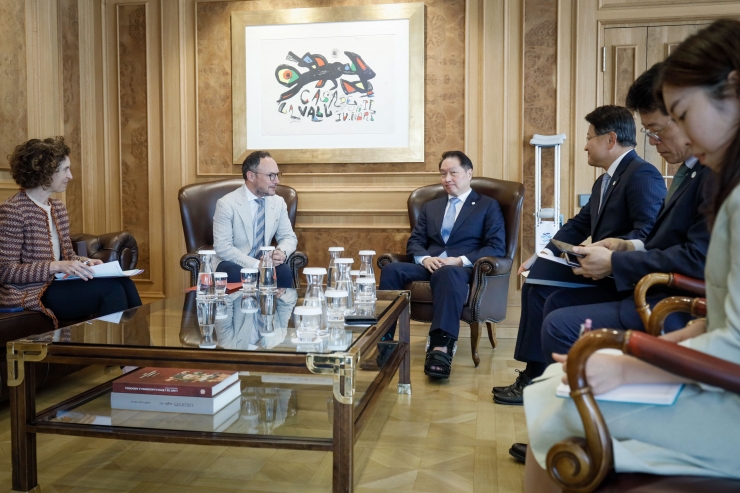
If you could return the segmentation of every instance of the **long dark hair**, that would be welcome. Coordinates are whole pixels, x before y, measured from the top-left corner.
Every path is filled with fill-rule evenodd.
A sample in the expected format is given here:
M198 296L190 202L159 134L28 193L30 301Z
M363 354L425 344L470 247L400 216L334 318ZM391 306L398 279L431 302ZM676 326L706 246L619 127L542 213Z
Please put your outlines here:
M663 101L662 90L663 85L678 87L702 87L717 104L730 97L740 98L739 88L729 83L728 78L731 72L740 70L740 20L721 19L684 40L664 62L656 89L656 97ZM738 130L719 165L714 203L708 213L710 224L713 224L720 207L740 182L740 132Z

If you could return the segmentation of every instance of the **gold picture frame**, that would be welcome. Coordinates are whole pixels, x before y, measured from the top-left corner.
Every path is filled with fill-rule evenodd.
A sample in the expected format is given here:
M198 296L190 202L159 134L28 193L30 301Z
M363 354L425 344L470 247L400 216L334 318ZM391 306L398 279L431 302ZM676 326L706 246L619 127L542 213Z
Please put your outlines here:
M424 162L424 3L406 3L368 6L291 9L266 11L239 11L231 13L232 74L233 164L241 164L248 154L256 150L269 150L279 164L302 163L364 163L387 162ZM408 97L408 145L404 147L373 147L290 149L249 149L247 131L247 100L246 47L245 29L249 26L262 26L388 20L408 19Z

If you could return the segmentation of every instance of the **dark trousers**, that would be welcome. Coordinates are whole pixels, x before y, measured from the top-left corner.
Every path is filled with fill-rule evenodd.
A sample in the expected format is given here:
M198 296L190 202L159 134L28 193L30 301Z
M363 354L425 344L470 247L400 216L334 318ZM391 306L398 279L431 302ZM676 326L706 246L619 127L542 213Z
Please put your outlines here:
M472 268L453 266L444 266L432 273L421 265L413 263L395 262L382 267L379 290L403 290L408 283L415 281L429 281L433 295L433 307L434 313L430 330L440 329L455 339L458 339L460 319L464 305L467 299L472 272Z
M118 277L116 278L97 278L89 280L53 281L44 293L41 299L42 304L53 312L63 326L62 320L78 320L84 318L95 318L142 305L137 289L129 277Z
M580 327L587 319L592 319L592 328L596 329L605 328L626 330L628 329L646 331L635 307L632 292L619 293L614 290L597 287L596 288L562 289L549 296L546 300L543 313L544 317L541 334L542 344L542 352L549 362L553 362L551 353L566 354L579 337ZM664 325L664 332L670 332L682 328L691 317L688 313L674 313L667 318ZM648 297L651 308L667 295Z
M227 282L232 283L241 282L241 276L240 272L243 267L236 263L229 261L222 261L215 270L218 272L223 272L227 273ZM293 278L292 271L286 262L276 267L277 285L278 288L293 288Z
M533 362L544 363L548 361L542 351L541 333L543 320L544 306L547 299L550 295L563 288L526 283L522 286L521 297L521 315L514 356L516 360L528 363Z

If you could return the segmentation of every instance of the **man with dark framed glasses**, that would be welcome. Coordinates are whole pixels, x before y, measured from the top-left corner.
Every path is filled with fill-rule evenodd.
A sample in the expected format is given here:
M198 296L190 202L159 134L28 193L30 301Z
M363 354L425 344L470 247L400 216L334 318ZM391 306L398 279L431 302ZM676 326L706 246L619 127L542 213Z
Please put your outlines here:
M276 188L280 181L281 174L275 161L267 151L255 151L246 158L242 166L242 173L245 182L243 186L219 199L213 219L214 248L216 252L215 264L217 272L227 272L228 282L241 282L240 272L242 268L258 268L260 261L260 247L270 245L274 237L279 242L272 254L277 276L277 287L292 287L292 274L286 260L297 248L297 238L292 228L284 199L276 194Z

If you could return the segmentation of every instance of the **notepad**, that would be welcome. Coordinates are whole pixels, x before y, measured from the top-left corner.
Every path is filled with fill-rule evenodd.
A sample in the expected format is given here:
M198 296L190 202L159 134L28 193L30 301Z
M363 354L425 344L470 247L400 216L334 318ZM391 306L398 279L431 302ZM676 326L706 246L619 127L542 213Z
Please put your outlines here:
M110 262L96 265L89 267L92 269L94 278L118 277L131 277L143 273L143 269L122 270L118 261L112 261ZM63 273L56 273L55 276L56 280L72 280L81 279L77 275L68 276Z
M664 405L667 406L674 404L683 387L683 384L628 384L615 388L608 392L595 396L596 401L631 403L638 404ZM570 387L566 384L561 383L556 389L556 396L566 398L570 398Z

